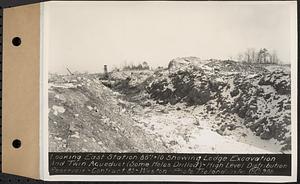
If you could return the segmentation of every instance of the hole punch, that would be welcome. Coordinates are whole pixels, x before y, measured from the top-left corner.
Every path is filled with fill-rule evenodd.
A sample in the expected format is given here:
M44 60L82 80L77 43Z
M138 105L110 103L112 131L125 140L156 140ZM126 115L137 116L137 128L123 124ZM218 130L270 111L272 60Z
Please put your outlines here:
M19 139L15 139L14 141L13 139L12 146L17 149L21 147L21 141Z
M12 44L15 46L20 46L22 41L21 42L21 38L19 37L14 37L12 40Z

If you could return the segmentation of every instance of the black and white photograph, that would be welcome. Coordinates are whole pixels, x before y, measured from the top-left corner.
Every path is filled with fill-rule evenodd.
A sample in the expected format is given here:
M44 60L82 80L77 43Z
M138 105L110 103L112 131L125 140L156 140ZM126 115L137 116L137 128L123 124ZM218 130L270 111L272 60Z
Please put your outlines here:
M296 61L291 56L291 33L291 4L249 4L245 3L227 4L196 2L70 2L56 2L48 5L45 9L45 27L49 26L50 31L45 28L45 53L48 65L48 128L49 152L105 152L130 153L291 153L292 148L291 93L291 63Z
M45 181L146 182L246 182L268 183L298 182L298 131L297 108L298 88L297 1L41 1L32 4L17 2L18 6L5 5L3 12L3 84L2 166L3 173ZM9 177L8 182L18 181Z

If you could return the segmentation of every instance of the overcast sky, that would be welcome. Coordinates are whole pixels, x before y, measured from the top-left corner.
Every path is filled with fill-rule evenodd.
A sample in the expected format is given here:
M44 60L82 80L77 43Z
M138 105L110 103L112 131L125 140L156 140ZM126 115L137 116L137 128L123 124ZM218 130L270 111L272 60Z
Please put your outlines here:
M170 60L177 57L196 56L205 59L213 58L220 59L228 59L249 48L266 48L270 50L276 50L280 59L286 63L290 63L291 31L291 11L296 3L290 3L276 2L264 4L260 2L251 3L246 2L140 2L49 2L45 3L44 12L45 54L49 63L49 72L65 73L67 66L73 71L103 72L103 64L107 64L110 70L113 66L122 66L125 62L128 64L146 61L153 67L166 66Z

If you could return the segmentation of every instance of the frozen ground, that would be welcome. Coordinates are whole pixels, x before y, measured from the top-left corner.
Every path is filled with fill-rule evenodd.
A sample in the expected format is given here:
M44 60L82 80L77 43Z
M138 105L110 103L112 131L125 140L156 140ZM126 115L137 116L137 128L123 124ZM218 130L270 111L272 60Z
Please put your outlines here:
M221 135L215 131L215 116L203 118L204 110L198 107L198 108L187 107L183 104L178 104L180 105L166 107L161 105L155 105L155 106L143 109L143 112L133 117L137 122L136 126L138 126L145 130L146 133L156 135L158 141L162 141L166 147L170 148L172 152L185 153L199 153L203 152L208 153L273 153L280 152L281 145L275 140L263 140L256 136L248 129L241 125L237 129L230 131L228 129L226 135Z
M76 152L84 151L99 152L156 152L199 153L277 153L290 151L290 96L289 92L290 82L288 66L271 66L258 67L250 65L245 65L229 61L207 61L197 63L197 58L193 58L173 60L170 64L170 70L148 71L120 71L110 74L109 80L100 80L97 75L84 74L68 75L49 75L49 111L49 151Z

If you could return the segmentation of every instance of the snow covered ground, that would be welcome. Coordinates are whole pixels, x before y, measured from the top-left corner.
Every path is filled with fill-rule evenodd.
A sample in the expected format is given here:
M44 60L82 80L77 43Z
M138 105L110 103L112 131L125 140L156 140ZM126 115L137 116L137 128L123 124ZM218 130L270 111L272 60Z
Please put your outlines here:
M285 66L269 66L262 68L258 68L229 61L224 62L218 61L209 61L197 63L197 58L179 59L180 65L173 59L171 67L172 71L165 70L155 71L120 71L111 74L111 78L104 83L95 75L84 74L68 75L50 75L49 82L49 145L50 151L74 152L83 151L108 152L163 152L186 153L281 153L283 146L287 146L284 152L289 152L290 122L289 68ZM106 86L110 81L119 86L110 85ZM131 78L129 83L123 83ZM192 59L191 65L188 59ZM176 66L180 66L179 70Z
M234 130L227 130L227 135L221 135L215 131L214 126L216 125L215 116L203 118L204 110L200 107L187 107L183 104L178 104L175 106L169 106L157 105L143 109L143 112L133 117L137 122L136 126L138 126L145 130L146 134L152 134L157 136L157 140L164 142L165 146L171 148L172 152L181 153L273 153L280 152L281 147L277 141L273 140L263 140L253 134L253 132L242 125Z

